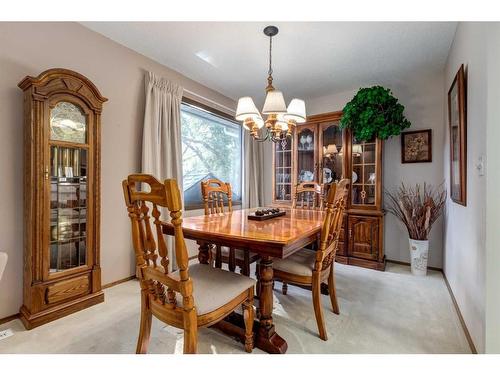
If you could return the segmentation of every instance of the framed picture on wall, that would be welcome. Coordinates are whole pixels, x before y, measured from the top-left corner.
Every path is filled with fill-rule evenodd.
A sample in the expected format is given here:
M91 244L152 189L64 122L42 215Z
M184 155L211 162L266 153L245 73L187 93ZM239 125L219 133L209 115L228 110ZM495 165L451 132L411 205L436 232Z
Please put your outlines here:
M464 68L462 63L455 77L448 93L448 113L450 140L450 195L452 200L457 203L466 206L466 159L467 155L466 150L467 141L466 136L466 86Z
M431 128L426 130L418 130L401 133L401 163L409 163L432 162L432 132Z

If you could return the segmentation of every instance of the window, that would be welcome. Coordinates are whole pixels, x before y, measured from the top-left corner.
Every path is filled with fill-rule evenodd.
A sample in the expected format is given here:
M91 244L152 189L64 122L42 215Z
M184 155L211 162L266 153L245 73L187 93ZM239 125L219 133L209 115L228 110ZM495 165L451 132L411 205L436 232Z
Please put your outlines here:
M200 182L209 178L216 178L226 182L230 182L233 190L233 202L240 202L242 191L242 128L240 124L213 112L192 104L182 103L181 108L181 126L182 148L183 178L184 201L186 209L202 208L203 204L201 193Z

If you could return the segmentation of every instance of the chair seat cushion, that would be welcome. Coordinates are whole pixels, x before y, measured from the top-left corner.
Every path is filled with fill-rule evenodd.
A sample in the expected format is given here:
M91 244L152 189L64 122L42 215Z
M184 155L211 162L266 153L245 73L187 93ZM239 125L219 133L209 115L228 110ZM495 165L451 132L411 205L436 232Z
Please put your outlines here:
M239 260L244 261L244 255L245 251L240 249L234 249L235 251L235 259ZM221 256L226 258L229 257L229 248L222 245L221 250ZM257 258L258 255L256 253L250 252L249 256L250 262L253 259ZM216 252L215 246L212 250L213 255L215 256Z
M273 259L273 269L296 275L305 276L312 276L312 272L314 268L316 257L316 251L311 250L304 248L284 259Z
M189 275L193 282L193 292L194 302L198 315L203 315L211 312L223 306L231 301L246 290L255 285L255 280L245 276L217 268L213 268L209 265L203 264L195 264L189 266ZM176 292L177 304L182 307L182 295ZM173 273L177 276L178 272Z

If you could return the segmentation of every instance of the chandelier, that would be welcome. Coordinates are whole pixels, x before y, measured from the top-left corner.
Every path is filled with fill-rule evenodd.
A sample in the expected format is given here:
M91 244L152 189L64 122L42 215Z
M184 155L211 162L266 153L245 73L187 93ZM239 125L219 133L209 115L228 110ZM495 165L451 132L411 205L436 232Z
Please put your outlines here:
M262 114L267 116L265 121L256 107L252 98L250 96L239 98L235 119L242 122L244 128L249 131L251 136L256 140L260 142L268 140L275 142L280 142L291 136L297 123L302 123L306 121L305 102L300 99L292 99L287 108L285 102L282 92L274 88L272 84L273 80L272 73L272 37L278 34L278 28L274 26L267 26L263 31L265 35L269 37L269 66L266 91L266 96L262 112ZM265 126L266 133L264 137L259 136L259 130Z

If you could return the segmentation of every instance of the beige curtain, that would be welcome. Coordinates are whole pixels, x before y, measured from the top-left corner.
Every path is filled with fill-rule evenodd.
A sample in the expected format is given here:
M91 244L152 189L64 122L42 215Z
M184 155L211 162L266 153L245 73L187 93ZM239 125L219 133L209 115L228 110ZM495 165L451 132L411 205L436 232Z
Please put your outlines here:
M142 148L142 173L152 174L161 181L168 178L176 179L182 193L182 153L181 130L181 120L180 109L183 91L183 87L158 76L151 72L147 72L145 79L146 96ZM175 268L176 263L172 237L168 236L167 244L169 251L170 265L171 269Z
M244 172L244 192L243 201L244 207L250 208L262 206L264 205L264 151L265 144L254 140L247 131L244 131Z

